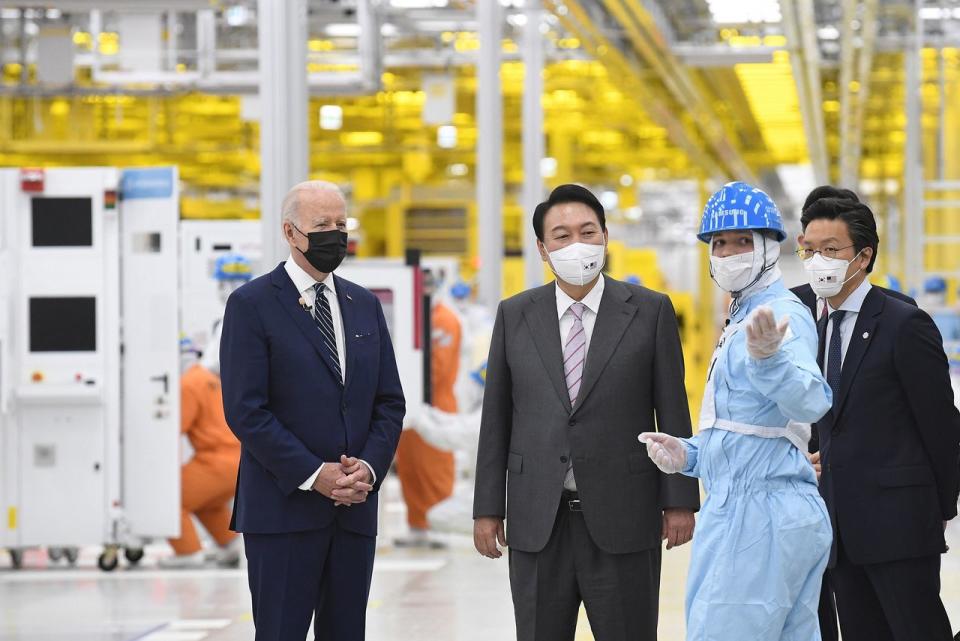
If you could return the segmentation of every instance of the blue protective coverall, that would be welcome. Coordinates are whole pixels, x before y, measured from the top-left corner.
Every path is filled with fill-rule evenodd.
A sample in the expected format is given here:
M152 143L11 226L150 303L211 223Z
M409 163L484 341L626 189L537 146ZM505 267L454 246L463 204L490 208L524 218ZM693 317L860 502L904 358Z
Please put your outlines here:
M818 491L815 471L806 457L809 424L820 419L832 405L832 393L816 364L817 332L809 311L779 280L745 298L731 320L715 353L705 395L698 436L682 440L688 456L684 474L702 479L708 496L701 509L695 532L687 585L686 609L688 641L811 641L820 639L817 611L822 578L827 563L832 536L828 513ZM747 353L745 328L748 315L762 304L772 308L777 322L788 315L790 327L777 354L757 361Z

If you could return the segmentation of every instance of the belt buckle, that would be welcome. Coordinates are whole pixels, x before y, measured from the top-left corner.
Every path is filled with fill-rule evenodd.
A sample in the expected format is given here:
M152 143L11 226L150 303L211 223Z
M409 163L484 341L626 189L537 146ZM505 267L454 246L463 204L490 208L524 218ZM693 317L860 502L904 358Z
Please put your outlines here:
M582 510L581 503L580 499L572 499L567 501L569 510L575 512L581 512Z

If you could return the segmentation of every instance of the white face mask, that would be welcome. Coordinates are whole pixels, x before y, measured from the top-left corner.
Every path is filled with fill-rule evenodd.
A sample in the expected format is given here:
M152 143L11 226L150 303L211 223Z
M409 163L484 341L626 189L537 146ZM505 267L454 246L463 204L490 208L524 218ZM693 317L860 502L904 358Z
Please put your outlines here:
M592 281L602 270L605 260L605 244L589 244L577 242L549 253L550 262L554 273L557 277L571 285L582 286Z
M753 273L754 257L754 251L723 257L710 256L710 260L712 276L719 287L728 292L737 292L743 290L755 277Z
M818 253L803 262L804 267L811 287L817 296L823 298L829 298L837 295L848 281L857 275L863 269L861 268L845 278L848 267L860 254L862 250L852 260L846 260L835 258L827 258Z

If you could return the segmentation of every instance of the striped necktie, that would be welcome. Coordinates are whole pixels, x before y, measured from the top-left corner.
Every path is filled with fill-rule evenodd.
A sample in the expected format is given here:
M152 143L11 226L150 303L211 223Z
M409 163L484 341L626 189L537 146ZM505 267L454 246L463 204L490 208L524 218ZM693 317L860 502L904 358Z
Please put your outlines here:
M326 346L335 368L338 382L343 383L343 379L333 322L332 314L329 301L325 295L326 287L325 283L315 283L314 288L316 295L313 311L313 317L323 337Z
M586 355L586 336L582 321L583 312L585 307L583 303L577 302L572 304L569 308L575 319L567 339L563 352L565 377L571 405L575 404L581 385Z

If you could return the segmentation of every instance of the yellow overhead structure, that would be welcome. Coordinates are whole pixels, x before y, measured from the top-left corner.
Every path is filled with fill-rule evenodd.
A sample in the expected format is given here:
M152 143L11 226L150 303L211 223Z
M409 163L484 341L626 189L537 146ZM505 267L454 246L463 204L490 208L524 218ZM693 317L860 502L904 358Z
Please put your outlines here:
M878 0L843 0L842 8L841 53L839 80L840 104L840 140L839 183L846 185L856 185L859 177L862 142L863 121L870 88L870 79L878 27L877 20Z
M813 0L780 0L783 28L789 53L789 59L792 66L795 85L815 179L820 184L828 183L828 173L829 161L827 154L827 144L822 105L822 91L819 48L817 40Z
M780 164L799 164L809 161L808 146L802 119L796 85L788 52L776 51L772 63L745 63L734 66L736 77L755 117L769 153L769 164L773 166Z
M598 60L615 76L630 98L630 102L637 111L647 113L656 124L666 130L671 142L686 154L690 163L699 167L704 174L711 177L722 177L730 174L711 154L706 152L696 133L687 122L682 121L682 116L660 97L652 92L643 75L643 71L625 57L593 23L581 4L575 0L544 0L544 6L554 12L565 28L578 37L583 47Z
M637 0L603 0L603 4L625 30L631 44L682 111L684 115L692 124L706 151L712 154L729 178L757 184L756 175L743 159L740 152L731 142L735 137L734 128L721 121L691 74L678 61L649 11Z

